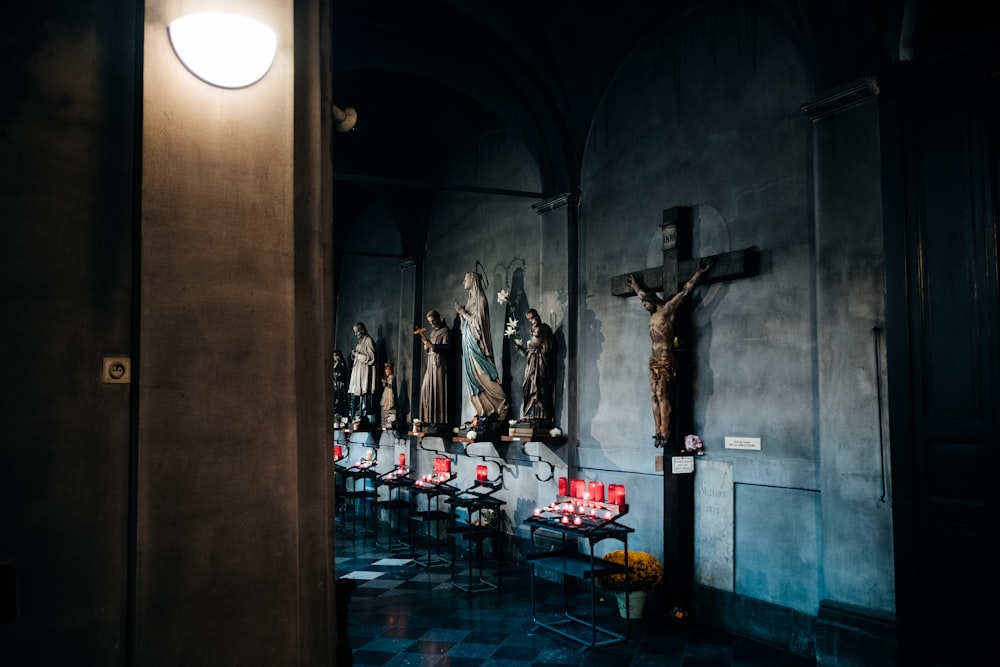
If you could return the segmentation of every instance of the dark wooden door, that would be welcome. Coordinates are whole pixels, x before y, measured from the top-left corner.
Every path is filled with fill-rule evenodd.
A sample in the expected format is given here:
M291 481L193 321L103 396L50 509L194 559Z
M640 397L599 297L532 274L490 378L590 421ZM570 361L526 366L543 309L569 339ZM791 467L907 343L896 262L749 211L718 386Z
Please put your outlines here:
M997 272L998 79L988 58L959 58L885 81L881 102L885 193L887 294L889 310L887 326L897 602L904 665L976 665L1000 652L988 623L997 600L997 560L993 546L998 529L1000 470L998 463L998 396L1000 392L1000 327Z

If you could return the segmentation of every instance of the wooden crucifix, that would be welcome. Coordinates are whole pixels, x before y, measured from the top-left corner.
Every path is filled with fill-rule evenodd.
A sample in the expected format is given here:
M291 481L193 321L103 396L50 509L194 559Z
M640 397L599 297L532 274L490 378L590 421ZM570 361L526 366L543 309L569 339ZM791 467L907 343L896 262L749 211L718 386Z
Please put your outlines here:
M670 403L683 397L671 396L665 409L658 404L657 388L653 385L666 374L671 378L676 374L678 381L669 383L674 389L670 394L678 394L678 388L684 388L679 367L658 375L657 358L669 356L673 365L675 332L689 333L690 321L679 321L676 326L673 321L686 314L680 307L680 299L674 300L672 296L684 298L695 284L702 285L756 275L758 271L757 250L753 248L700 258L691 258L692 212L691 207L673 207L664 211L661 225L663 262L661 266L612 277L612 294L619 296L640 296L651 312L650 331L654 350L650 363L650 374L654 414L654 444L659 448L677 439L670 437L670 422L671 410ZM667 327L657 327L657 321L669 317ZM650 306L667 306L654 313ZM662 289L664 293L662 300L654 292ZM684 415L676 414L678 422L683 420ZM691 424L679 423L678 426L687 427ZM662 347L670 348L668 356ZM659 339L668 335L668 341Z
M683 436L693 431L692 388L693 372L689 344L673 350L675 339L691 342L690 309L680 307L694 286L758 275L759 268L758 250L751 248L700 258L691 258L692 212L691 207L674 207L663 211L662 234L663 265L612 277L612 294L625 297L640 296L651 315L650 328L653 350L649 365L654 417L654 445L681 456L692 454L683 450ZM665 558L664 581L667 599L672 606L671 615L676 621L685 618L691 605L694 557L693 466L678 465L675 473L672 457L664 467L664 552ZM663 299L654 292L663 289ZM670 346L669 354L664 354L664 346Z

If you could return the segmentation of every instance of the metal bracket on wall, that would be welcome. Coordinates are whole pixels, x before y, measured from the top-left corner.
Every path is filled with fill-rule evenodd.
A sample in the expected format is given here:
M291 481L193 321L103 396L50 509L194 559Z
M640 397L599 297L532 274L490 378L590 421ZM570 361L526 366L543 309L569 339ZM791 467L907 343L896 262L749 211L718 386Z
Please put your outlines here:
M455 463L458 461L458 454L449 452L445 447L445 442L443 438L439 438L442 443L441 449L424 446L424 441L428 438L424 437L418 437L417 444L418 448L435 454L439 456L445 457Z
M536 479L541 482L547 482L553 480L555 468L551 462L545 460L539 455L533 455L526 451L526 447L529 441L521 441L521 451L530 461L544 464L549 467L549 472L547 477L543 478L539 476L537 472L535 474Z

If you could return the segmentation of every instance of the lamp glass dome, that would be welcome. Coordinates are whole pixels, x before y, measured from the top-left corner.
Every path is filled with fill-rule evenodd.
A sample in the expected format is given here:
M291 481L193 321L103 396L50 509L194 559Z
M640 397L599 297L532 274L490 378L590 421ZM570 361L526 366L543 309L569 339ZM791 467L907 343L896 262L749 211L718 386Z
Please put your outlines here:
M195 76L213 85L226 88L239 88L251 85L263 77L271 67L276 53L277 37L272 30L260 22L241 16L223 13L200 13L183 16L170 23L168 31L172 46L179 59Z

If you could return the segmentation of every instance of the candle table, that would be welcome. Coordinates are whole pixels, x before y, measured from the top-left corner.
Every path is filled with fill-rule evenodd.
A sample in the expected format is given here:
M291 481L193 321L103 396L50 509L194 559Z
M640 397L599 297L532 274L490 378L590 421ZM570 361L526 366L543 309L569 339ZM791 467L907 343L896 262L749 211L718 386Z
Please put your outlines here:
M449 497L445 502L452 506L453 520L448 535L451 542L452 565L451 570L452 583L455 587L468 593L500 590L502 583L502 534L498 526L499 514L506 502L492 495L503 486L498 482L475 480L472 486ZM468 544L468 575L459 575L456 570L457 553L459 539ZM490 540L494 558L495 578L491 579L484 575L484 543ZM494 518L492 523L487 524L484 511L491 512ZM477 567L477 574L473 574L474 560Z
M352 536L356 534L358 518L360 516L362 534L374 534L374 529L368 527L367 518L371 509L371 504L377 500L377 494L373 482L379 475L376 469L376 463L363 460L350 466L336 466L335 471L344 478L344 491L345 507L350 505L352 512L351 532ZM342 519L341 527L345 528L345 520Z
M418 533L422 532L414 528L411 549L413 561L418 565L430 567L450 565L450 560L441 553L441 540L435 531L440 521L450 525L453 519L452 513L441 508L439 500L441 496L451 496L458 492L457 488L448 484L456 475L450 472L445 474L439 472L432 476L427 476L414 482L410 489L415 501L414 509L409 516L409 520L418 525L423 524L423 536L426 541L426 553L420 556L416 554ZM418 509L420 496L424 498L423 509Z
M412 538L410 545L403 541L402 523L399 519L403 512L408 517L413 507L412 497L409 492L415 482L410 476L411 471L405 467L396 466L393 470L381 475L375 479L376 489L386 488L386 497L376 501L375 506L380 518L381 511L386 513L386 537L380 542L380 535L376 532L376 546L391 551L401 550L407 548L412 548ZM377 525L382 525L380 520Z
M525 520L531 531L531 551L527 558L531 570L530 589L532 620L536 625L591 648L621 643L628 640L629 630L627 618L619 631L598 620L596 579L606 574L628 573L628 535L634 532L633 528L618 523L618 519L629 511L627 507L606 503L590 502L584 507L581 500L560 495L555 502ZM536 581L539 568L561 575L563 607L561 612L542 615L538 606ZM620 541L625 554L625 565L612 563L595 556L595 545L607 539ZM571 588L579 589L582 584L584 594L589 594L589 616L570 608ZM535 535L539 532L555 534L561 547L549 550L538 550ZM582 552L579 547L581 540L587 544L589 550Z

